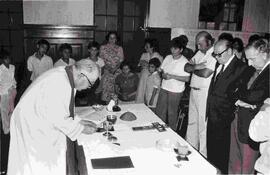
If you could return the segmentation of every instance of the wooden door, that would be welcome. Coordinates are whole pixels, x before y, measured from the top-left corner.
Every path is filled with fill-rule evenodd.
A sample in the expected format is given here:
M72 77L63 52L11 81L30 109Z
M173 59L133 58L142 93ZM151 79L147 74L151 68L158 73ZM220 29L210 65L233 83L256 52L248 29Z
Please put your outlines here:
M143 49L145 34L141 28L144 28L149 4L149 0L95 0L95 8L94 16L95 16L94 20L97 27L95 31L95 40L100 43L104 43L105 37L108 31L117 31L120 36L121 42L124 49L125 58L131 61L132 63L137 64Z

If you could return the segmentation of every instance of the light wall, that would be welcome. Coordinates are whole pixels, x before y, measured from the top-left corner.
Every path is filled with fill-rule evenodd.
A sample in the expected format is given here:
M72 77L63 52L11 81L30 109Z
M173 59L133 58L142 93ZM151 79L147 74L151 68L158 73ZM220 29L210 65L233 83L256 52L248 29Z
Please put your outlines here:
M64 25L93 25L93 17L94 13L93 8L93 4L94 0L61 0L63 1L57 0L37 0L33 1L27 0L23 0L23 8L24 24L41 24Z
M249 32L270 32L270 0L245 0L244 15L242 29L242 31Z
M188 45L188 47L194 50L195 50L195 38L198 32L199 33L203 29L190 29L176 28L172 28L171 37L172 38L182 35L186 35L187 36L189 40ZM245 46L248 42L248 40L251 35L256 34L262 35L265 33L249 32L240 32L218 30L203 30L208 32L209 32L213 38L217 41L219 35L224 32L230 33L235 37L241 38Z
M151 0L150 3L150 10L148 27L161 27L170 28L179 27L189 29L196 29L198 26L199 9L200 5L200 0Z

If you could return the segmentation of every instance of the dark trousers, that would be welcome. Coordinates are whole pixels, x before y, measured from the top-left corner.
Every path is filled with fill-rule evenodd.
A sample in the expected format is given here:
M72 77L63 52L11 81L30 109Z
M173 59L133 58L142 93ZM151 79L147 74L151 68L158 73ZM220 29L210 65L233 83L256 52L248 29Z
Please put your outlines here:
M254 148L252 144L253 143L243 143L239 140L238 133L238 129L237 125L238 119L238 115L236 112L234 121L232 122L231 133L231 143L230 150L229 169L229 173L232 174L253 174L255 173L254 166L256 161L259 156L259 151Z
M230 149L230 125L225 126L221 124L223 123L222 122L218 123L208 120L207 127L207 157L210 162L224 174L227 174L228 172L229 153Z
M86 165L85 155L82 146L77 144L77 141L74 141L74 142L67 138L67 145L66 162L66 166L67 170L66 174L69 175L87 175L88 173Z
M177 127L178 115L181 97L182 97L183 93L175 93L167 91L168 90L161 89L159 94L158 101L156 107L156 114L166 123L175 131L176 131Z
M0 126L1 124L0 128L1 132L0 147L0 158L1 156L0 165L1 170L0 172L5 171L7 170L8 158L9 150L10 134L4 134L3 130L2 129L2 124L0 119Z

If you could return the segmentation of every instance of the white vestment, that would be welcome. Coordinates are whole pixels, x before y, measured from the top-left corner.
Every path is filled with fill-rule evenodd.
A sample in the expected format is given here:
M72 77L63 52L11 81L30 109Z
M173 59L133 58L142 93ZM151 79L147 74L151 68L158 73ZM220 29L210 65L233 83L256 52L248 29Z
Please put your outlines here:
M76 140L83 130L83 126L79 124L79 120L76 116L75 119L70 117L69 107L71 95L71 86L66 72L64 67L59 67L48 71L37 78L24 93L12 114L10 128L11 137L10 144L8 167L8 175L66 175L66 135L72 140Z

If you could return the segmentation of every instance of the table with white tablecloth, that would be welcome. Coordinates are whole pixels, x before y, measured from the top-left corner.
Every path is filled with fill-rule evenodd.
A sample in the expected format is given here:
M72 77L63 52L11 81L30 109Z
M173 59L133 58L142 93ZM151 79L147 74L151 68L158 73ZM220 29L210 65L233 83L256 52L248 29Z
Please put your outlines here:
M88 174L98 175L113 174L119 175L124 174L157 174L172 174L170 175L179 174L206 174L208 175L217 173L216 168L213 166L192 147L187 142L171 129L167 127L165 132L160 132L156 129L137 131L133 131L131 127L138 126L144 126L151 125L151 123L156 122L163 123L148 107L143 104L130 104L126 105L121 105L121 112L108 112L105 108L101 111L93 112L92 107L81 107L76 109L78 114L83 113L82 117L86 120L95 120L98 124L105 120L107 115L112 114L117 115L117 120L114 126L115 131L111 132L117 139L118 144L114 144L107 139L102 133L95 133L91 135L82 135L78 140L78 144L83 146ZM121 156L130 156L132 162L135 168L113 169L93 169L91 159L114 157L118 157ZM157 149L156 142L162 139L168 139L176 141L182 144L187 144L191 153L188 157L189 161L178 161L176 158L176 153L172 150L170 151ZM137 118L135 121L124 121L119 119L120 115L128 111L134 113Z

